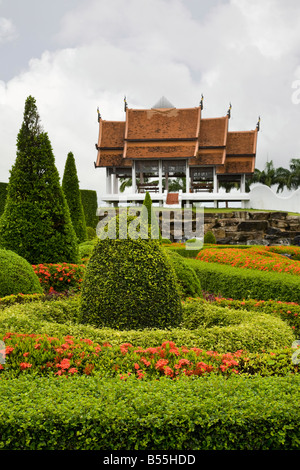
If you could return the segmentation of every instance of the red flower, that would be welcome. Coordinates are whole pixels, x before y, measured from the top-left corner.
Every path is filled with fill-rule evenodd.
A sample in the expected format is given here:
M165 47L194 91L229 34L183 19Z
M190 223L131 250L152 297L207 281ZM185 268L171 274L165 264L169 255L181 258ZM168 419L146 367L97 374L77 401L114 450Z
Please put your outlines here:
M20 363L20 366L21 370L24 370L28 368L32 367L32 364L26 363Z

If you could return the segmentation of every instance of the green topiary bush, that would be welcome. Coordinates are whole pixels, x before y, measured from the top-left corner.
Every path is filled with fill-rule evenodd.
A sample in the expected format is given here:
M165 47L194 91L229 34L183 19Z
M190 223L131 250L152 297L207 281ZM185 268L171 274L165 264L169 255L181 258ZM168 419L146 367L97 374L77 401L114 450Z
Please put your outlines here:
M125 240L106 238L97 242L87 267L81 293L81 309L82 323L92 324L98 327L107 327L119 329L165 328L178 325L181 320L181 303L174 270L169 260L157 241L123 239Z
M210 231L208 231L204 236L204 243L207 244L214 244L216 243L216 239L214 234Z
M96 230L92 227L86 227L87 240L92 240L97 237L96 233Z
M202 297L202 293L201 284L198 278L194 269L187 264L185 259L177 253L170 250L165 250L174 268L176 274L180 292L182 298L191 297Z
M9 250L0 249L0 298L9 295L22 293L24 294L43 293L39 280L32 267L24 258Z

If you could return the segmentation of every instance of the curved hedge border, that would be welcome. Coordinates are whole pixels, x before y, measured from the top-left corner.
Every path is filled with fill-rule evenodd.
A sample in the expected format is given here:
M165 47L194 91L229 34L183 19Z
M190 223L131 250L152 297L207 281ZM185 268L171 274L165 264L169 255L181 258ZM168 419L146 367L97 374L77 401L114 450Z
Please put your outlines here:
M229 266L205 262L193 259L187 259L186 261L196 272L200 280L201 286L204 291L212 293L216 295L241 300L249 298L257 298L261 300L279 300L287 302L299 302L300 296L300 281L299 277L284 273L266 272L246 270Z
M145 382L134 379L123 381L107 378L103 380L90 377L74 377L67 380L63 377L29 379L25 377L0 382L0 448L6 450L185 450L300 450L300 376L273 378L245 378L237 377L227 378L211 376L207 379L174 381L167 379Z

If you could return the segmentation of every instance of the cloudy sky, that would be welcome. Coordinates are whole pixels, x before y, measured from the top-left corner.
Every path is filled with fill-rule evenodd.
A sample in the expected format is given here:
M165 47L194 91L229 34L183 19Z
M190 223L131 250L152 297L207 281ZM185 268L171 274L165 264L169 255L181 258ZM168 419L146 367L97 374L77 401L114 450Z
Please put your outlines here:
M43 127L51 141L59 172L62 177L67 154L71 150L75 157L81 189L96 189L100 198L105 189L102 169L93 169L96 156L95 144L98 138L97 106L104 120L124 120L123 99L126 94L129 107L150 108L164 95L177 107L198 107L202 93L204 97L203 117L216 117L226 115L230 101L233 107L229 130L243 130L254 129L261 115L261 130L259 134L256 166L262 170L267 161L273 160L275 166L289 167L290 158L300 158L300 0L51 0L0 0L0 181L8 182L10 169L15 160L17 134L22 123L25 99L30 95L35 96Z

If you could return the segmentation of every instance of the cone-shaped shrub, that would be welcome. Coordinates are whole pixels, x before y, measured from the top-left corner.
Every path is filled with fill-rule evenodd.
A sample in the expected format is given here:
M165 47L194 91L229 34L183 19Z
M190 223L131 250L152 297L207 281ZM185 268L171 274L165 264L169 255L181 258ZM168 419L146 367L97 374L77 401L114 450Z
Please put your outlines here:
M138 239L113 239L107 238L97 242L87 268L81 291L81 319L83 323L88 323L100 327L109 327L122 330L127 329L164 328L178 326L181 320L181 304L174 270L169 260L157 241Z
M78 246L75 232L73 228L67 203L60 184L59 175L55 165L55 161L50 141L47 134L41 130L35 99L30 96L26 99L23 122L17 138L17 154L15 163L12 168L8 186L5 208L0 220L0 246L13 251L23 257L31 264L50 262L78 262Z
M68 205L73 226L79 242L80 243L86 240L87 238L85 217L82 203L78 177L77 172L74 156L72 152L69 152L67 158L64 171L62 182L62 186Z
M9 250L0 249L0 298L6 296L20 293L24 294L43 293L39 280L32 267L26 260L15 253Z

